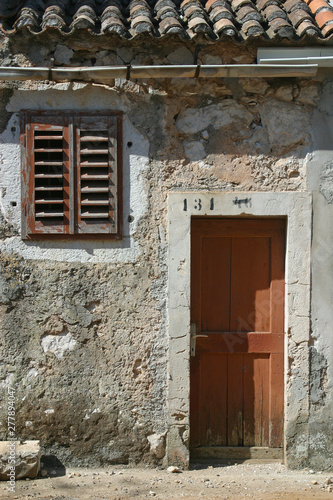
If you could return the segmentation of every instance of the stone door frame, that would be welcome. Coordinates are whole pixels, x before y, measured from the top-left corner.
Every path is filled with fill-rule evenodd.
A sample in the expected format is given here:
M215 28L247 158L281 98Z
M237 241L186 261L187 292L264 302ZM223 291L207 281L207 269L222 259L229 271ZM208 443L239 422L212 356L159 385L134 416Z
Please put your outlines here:
M312 196L305 192L208 192L170 192L168 199L168 268L169 272L168 285L168 337L169 345L168 368L168 389L167 402L168 406L167 463L187 468L190 460L189 451L189 401L190 371L189 367L190 355L190 246L191 236L190 232L191 216L217 217L286 217L287 232L286 237L285 298L285 375L284 455L286 464L291 467L296 467L305 462L308 454L309 378L308 346L310 331L310 270L312 206Z

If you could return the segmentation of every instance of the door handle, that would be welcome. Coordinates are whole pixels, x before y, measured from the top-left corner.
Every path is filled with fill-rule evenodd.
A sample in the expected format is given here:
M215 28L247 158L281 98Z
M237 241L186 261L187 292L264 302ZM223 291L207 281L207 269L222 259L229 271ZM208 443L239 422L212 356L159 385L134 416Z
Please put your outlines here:
M207 335L199 334L195 333L197 332L197 326L195 323L191 323L190 328L190 354L191 356L195 356L196 350L196 338L206 338L209 336Z

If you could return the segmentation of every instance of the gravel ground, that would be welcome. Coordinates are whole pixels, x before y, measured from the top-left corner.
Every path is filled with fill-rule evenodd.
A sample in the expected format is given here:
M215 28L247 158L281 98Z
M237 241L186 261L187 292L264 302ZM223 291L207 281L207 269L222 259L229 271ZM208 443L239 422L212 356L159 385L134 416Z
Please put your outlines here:
M0 482L0 499L44 499L71 500L82 499L105 500L125 500L149 498L163 499L197 499L204 498L208 500L238 500L242 499L273 500L333 499L333 476L326 472L308 470L298 471L288 471L285 466L278 463L261 464L252 462L237 465L215 466L199 466L183 472L171 472L166 470L118 466L102 469L77 469L71 468L57 476L55 470L48 470L48 476L32 480L17 480L14 494L9 492L7 482Z

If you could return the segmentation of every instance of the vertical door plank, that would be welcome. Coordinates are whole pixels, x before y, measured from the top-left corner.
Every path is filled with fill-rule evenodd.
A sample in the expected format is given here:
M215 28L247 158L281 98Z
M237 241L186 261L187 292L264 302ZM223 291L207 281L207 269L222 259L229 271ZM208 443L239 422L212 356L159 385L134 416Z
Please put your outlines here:
M202 237L202 244L201 277L201 306L202 310L201 331L227 331L229 328L230 290L230 267L231 245L231 238L215 237Z
M270 447L282 447L283 443L283 429L284 407L284 358L283 353L274 353L270 355L270 407L269 411L270 415L269 422L270 420Z
M208 446L227 446L226 434L227 428L226 424L227 406L227 354L202 354L200 362L200 405L199 409L200 417L200 444Z
M201 300L200 288L201 276L201 237L200 232L196 230L196 221L192 221L191 228L191 323L194 323L198 326L201 320L201 308L200 304ZM197 354L196 356L191 358L190 365L190 442L192 447L200 446L200 360L200 356Z
M243 366L244 374L244 388L243 390L244 398L243 433L244 438L243 441L244 446L255 446L255 435L254 422L255 412L254 405L255 401L254 380L254 362L255 354L244 354L244 368Z
M271 326L270 331L273 333L279 333L284 332L284 296L285 292L284 269L285 247L285 234L283 228L276 232L272 235L271 262Z
M231 308L230 331L249 331L268 332L270 327L270 238L266 237L234 237L232 244L231 287L231 295L232 299Z
M190 446L195 447L200 445L200 437L199 433L200 423L200 406L199 402L200 398L200 356L196 356L191 358L190 365L191 374L190 381L190 420L191 424L190 429Z
M243 354L228 354L228 446L242 446L243 442L243 366Z
M269 446L269 370L270 366L269 359L269 355L255 355L254 360L254 372L253 376L254 390L254 414L255 426L254 424L255 432L255 446Z
M201 273L202 251L202 238L197 226L197 220L193 219L191 226L191 323L196 323L198 330L201 323Z

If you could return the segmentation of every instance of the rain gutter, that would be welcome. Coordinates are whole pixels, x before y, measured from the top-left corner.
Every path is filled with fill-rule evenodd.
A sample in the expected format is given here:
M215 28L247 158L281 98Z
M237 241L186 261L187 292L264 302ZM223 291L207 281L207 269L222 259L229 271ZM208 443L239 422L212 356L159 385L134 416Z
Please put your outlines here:
M54 67L0 67L0 80L12 81L25 80L31 80L61 82L80 82L105 83L116 78L133 79L162 78L220 78L265 77L311 77L317 74L318 64L308 64L292 66L290 64L275 64L275 60L273 64L233 65L175 65L153 66L117 66L83 67L66 68Z
M309 65L316 65L319 67L333 67L333 55L328 57L316 57L294 58L279 58L265 59L263 63L258 63L261 65L285 65L300 65L304 66Z
M298 65L303 66L316 64L320 68L328 68L333 67L333 47L324 47L321 46L317 47L300 47L302 48L294 47L262 47L257 49L257 63L267 65Z

